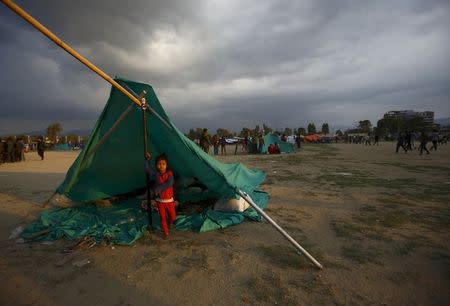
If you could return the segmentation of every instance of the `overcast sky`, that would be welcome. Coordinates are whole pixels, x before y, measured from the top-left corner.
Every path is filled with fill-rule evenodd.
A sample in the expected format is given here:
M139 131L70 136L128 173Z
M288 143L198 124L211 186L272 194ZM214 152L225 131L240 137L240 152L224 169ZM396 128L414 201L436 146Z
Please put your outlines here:
M331 128L350 125L359 120L368 119L375 123L386 111L403 109L432 110L437 118L450 117L450 1L415 0L377 1L282 1L278 0L238 1L231 0L217 1L157 1L141 0L119 1L107 0L85 1L16 1L23 8L67 43L109 74L151 84L169 115L177 126L184 131L191 127L228 128L234 131L264 123L276 128L306 126L308 122L329 122ZM60 121L65 130L92 128L108 97L110 86L0 3L0 134L46 129L52 121Z

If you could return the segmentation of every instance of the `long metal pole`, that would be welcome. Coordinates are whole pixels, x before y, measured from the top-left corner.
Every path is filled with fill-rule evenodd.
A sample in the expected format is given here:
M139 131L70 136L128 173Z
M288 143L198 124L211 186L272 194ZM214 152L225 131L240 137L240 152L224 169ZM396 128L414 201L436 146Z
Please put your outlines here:
M45 27L20 7L12 1L8 0L1 0L5 5L24 19L34 27L62 48L67 52L73 56L78 60L100 76L123 93L130 99L139 106L141 106L140 101L109 76L73 49Z
M247 194L238 189L236 189L236 190L241 197L245 200L261 215L272 225L292 244L304 255L314 263L314 265L320 269L324 267L311 255L298 243L270 217L255 203L253 201Z
M148 152L148 141L147 136L148 138L147 127L147 119L146 114L147 106L146 101L143 97L142 102L142 107L143 129L143 136L144 154L144 158L146 163L150 162L151 155L150 157L150 152ZM146 194L147 204L148 226L148 231L150 232L153 226L152 219L152 211L150 189L150 177L148 172L146 170Z

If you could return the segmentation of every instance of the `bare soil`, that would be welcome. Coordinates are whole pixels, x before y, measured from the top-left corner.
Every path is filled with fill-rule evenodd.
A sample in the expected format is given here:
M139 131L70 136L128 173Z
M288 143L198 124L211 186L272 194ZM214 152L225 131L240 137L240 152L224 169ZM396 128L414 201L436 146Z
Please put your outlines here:
M173 240L165 241L158 235L146 236L130 247L97 246L79 251L72 260L57 268L56 263L66 256L63 252L76 242L63 240L49 244L37 243L20 243L8 238L12 230L35 219L42 210L42 203L53 193L76 156L75 152L46 152L46 160L40 161L36 153L28 153L26 162L0 165L0 278L0 305L243 305L448 305L450 300L450 206L450 146L441 146L433 154L420 156L417 151L395 155L393 143L382 143L377 147L351 144L306 145L296 154L266 155L243 155L240 148L234 156L234 146L228 147L228 156L217 156L223 162L239 162L265 171L268 177L261 188L271 194L267 212L303 246L325 266L319 271L302 256L267 222L247 222L224 230L199 234L191 232L173 232ZM79 268L72 263L87 259L91 262Z

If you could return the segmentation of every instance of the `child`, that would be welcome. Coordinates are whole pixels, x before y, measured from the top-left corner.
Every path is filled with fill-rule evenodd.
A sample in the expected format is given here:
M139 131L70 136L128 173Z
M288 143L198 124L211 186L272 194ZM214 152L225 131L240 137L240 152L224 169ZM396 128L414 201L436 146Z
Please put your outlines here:
M176 218L175 205L173 197L173 189L174 179L172 171L167 168L168 164L167 158L164 153L156 157L155 164L157 171L156 173L152 172L147 166L147 170L151 176L151 180L154 179L155 181L154 187L155 199L157 207L159 212L161 224L162 229L164 233L165 239L169 239L169 233L167 224L166 219L166 212L169 217L169 226L171 229Z

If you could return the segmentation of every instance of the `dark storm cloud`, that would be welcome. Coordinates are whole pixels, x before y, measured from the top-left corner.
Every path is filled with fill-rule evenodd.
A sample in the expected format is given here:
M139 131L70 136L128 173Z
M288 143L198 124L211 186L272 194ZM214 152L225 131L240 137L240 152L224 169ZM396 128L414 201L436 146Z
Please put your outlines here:
M276 127L303 125L310 121L328 121L332 124L347 125L364 118L375 120L388 110L406 108L435 110L438 117L450 116L450 55L450 6L448 1L237 1L143 1L19 1L20 5L64 40L110 74L151 83L176 124L183 129L196 126L238 128L264 122ZM2 108L0 118L46 121L55 118L91 121L100 113L110 90L106 84L4 7L0 7L0 66L0 101ZM0 129L9 129L3 123Z

